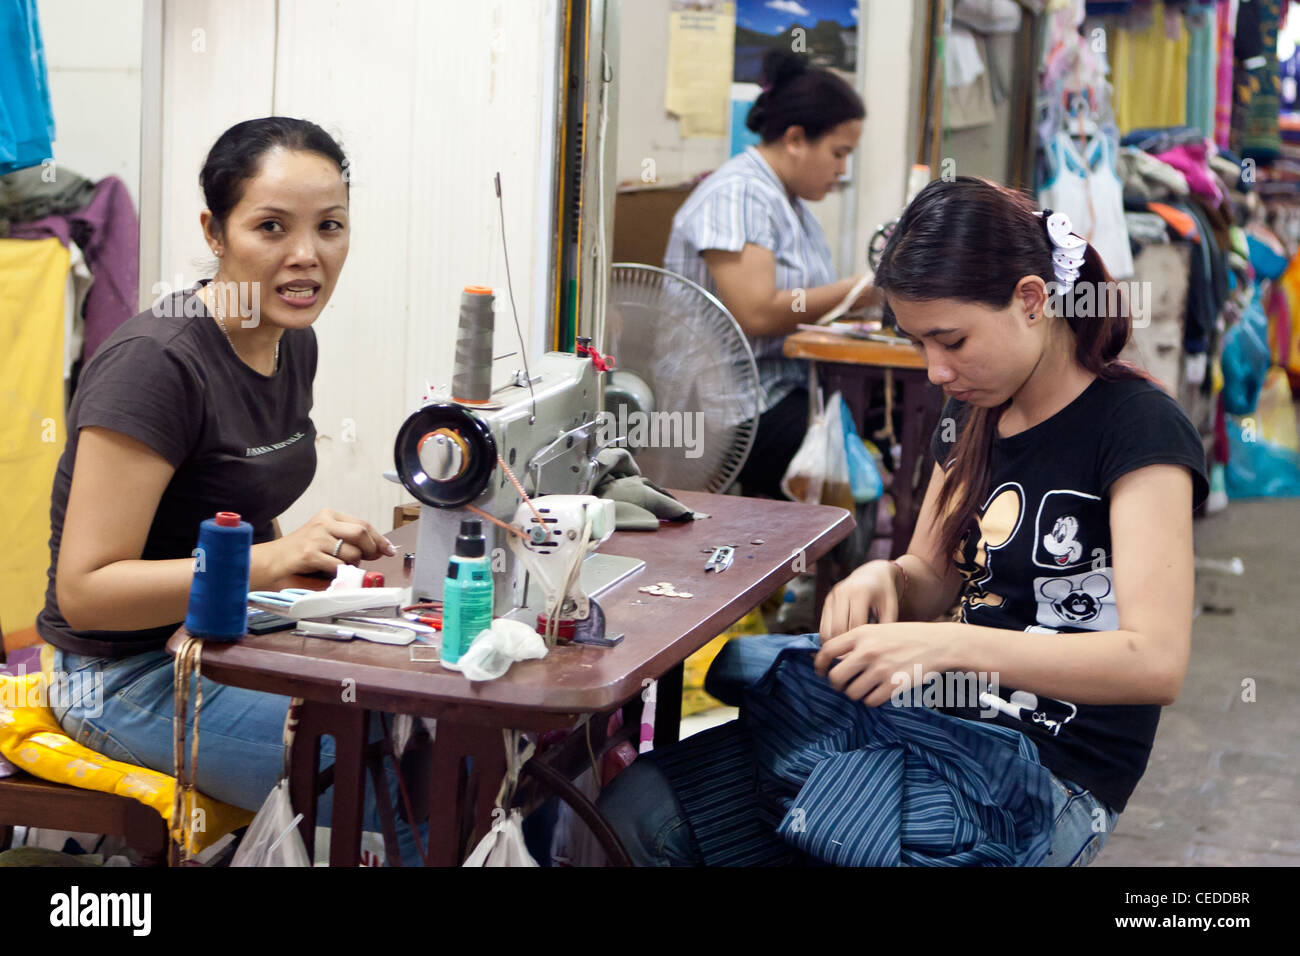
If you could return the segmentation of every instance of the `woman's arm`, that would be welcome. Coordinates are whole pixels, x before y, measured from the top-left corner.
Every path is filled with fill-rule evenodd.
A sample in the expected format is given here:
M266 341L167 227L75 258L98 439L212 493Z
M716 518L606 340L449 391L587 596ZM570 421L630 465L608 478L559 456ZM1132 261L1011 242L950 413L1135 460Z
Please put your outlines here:
M930 621L946 612L952 605L960 589L961 580L950 557L941 554L937 502L946 474L937 463L925 495L908 551L895 561L906 573L906 583L895 562L877 560L864 563L835 587L827 597L821 619L820 636L823 643L847 631L867 623L872 614L878 623L887 624L899 621Z
M1162 464L1136 469L1115 481L1111 489L1110 517L1115 595L1119 614L1120 630L1055 636L1036 634L1030 639L993 628L968 628L958 655L962 670L997 670L1001 683L1077 703L1090 704L1172 704L1180 692L1189 660L1194 591L1191 476L1183 466Z
M1116 598L1121 629L1112 631L1054 635L950 623L909 623L857 628L823 644L815 663L837 689L872 706L886 702L895 691L911 685L916 667L921 673L953 671L984 673L1002 685L1082 704L1172 704L1181 689L1189 657L1193 594L1192 481L1183 466L1160 464L1137 469L1115 481L1111 489L1110 517Z
M835 307L851 290L856 280L851 277L826 285L800 290L777 290L776 285L775 257L773 251L752 243L746 243L740 252L707 249L702 254L718 289L720 299L749 336L782 336L794 332L800 323L812 323Z
M109 429L87 426L80 431L56 571L56 596L61 614L74 630L141 630L180 621L186 616L194 559L145 560L141 557L157 508L174 471L169 462L143 442ZM325 508L292 534L251 547L250 589L269 589L289 574L332 573L339 565L396 553L386 538L364 520Z

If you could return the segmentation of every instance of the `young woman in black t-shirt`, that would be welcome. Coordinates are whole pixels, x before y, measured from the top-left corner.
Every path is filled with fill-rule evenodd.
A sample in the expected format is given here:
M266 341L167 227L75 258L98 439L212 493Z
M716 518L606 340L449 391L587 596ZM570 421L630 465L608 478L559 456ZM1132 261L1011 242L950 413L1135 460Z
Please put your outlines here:
M988 674L995 683L975 701L944 701L940 708L957 717L996 722L1031 739L1056 785L1053 840L1045 865L1085 865L1096 855L1145 768L1160 708L1177 698L1189 657L1193 588L1192 513L1208 491L1201 441L1180 407L1141 371L1118 359L1132 328L1127 310L1097 253L1050 211L1041 214L1017 192L975 178L931 182L909 205L883 251L875 279L899 328L924 351L930 380L950 396L934 442L936 463L910 547L897 561L869 561L832 589L823 609L814 669L849 699L877 708L913 685L915 674ZM709 851L689 825L699 792L719 793L718 769L700 762L698 780L670 755L634 764L602 795L601 806L638 862L654 865L708 861ZM765 646L740 640L734 656L755 655ZM959 620L936 623L961 597ZM714 805L709 830L719 833Z

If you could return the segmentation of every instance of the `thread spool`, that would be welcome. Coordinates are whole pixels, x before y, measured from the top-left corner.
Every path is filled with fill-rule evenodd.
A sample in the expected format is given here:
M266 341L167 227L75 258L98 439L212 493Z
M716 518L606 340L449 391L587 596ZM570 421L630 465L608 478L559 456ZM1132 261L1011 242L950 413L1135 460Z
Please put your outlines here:
M455 401L475 404L489 402L491 395L492 350L494 326L494 296L491 289L483 286L468 286L462 291L452 385L452 396Z
M215 640L236 641L245 634L247 627L247 599L250 577L252 534L251 524L242 521L239 514L231 512L218 512L215 517L201 522L185 627L192 635Z

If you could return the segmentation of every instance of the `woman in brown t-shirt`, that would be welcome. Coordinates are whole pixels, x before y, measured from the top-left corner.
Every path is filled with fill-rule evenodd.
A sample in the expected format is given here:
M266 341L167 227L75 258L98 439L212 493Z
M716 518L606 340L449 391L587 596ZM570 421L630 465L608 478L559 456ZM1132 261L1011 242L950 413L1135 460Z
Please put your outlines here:
M172 772L172 662L162 645L186 615L199 522L219 511L237 511L254 525L250 587L264 590L290 574L320 572L393 552L392 543L364 520L326 508L290 534L280 537L273 521L305 490L315 472L314 428L309 417L317 355L313 325L332 294L350 246L347 161L337 143L315 123L270 116L233 125L213 145L199 177L207 205L199 220L219 265L214 280L164 298L122 325L87 364L69 414L69 438L53 486L51 556L46 606L37 621L39 633L55 647L55 679L96 693L60 703L55 712L66 732L107 757ZM252 810L260 806L281 773L286 698L205 682L197 786L212 797ZM369 829L379 829L371 800ZM325 745L322 760L333 760L332 744ZM409 828L402 827L403 845L411 847Z

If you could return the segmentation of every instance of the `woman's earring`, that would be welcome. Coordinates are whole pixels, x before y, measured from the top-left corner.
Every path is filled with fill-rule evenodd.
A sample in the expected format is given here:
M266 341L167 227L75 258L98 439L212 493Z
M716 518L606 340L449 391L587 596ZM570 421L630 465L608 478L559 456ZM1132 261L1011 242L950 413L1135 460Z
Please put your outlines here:
M1028 317L1032 321L1035 317L1035 313L1030 313Z

